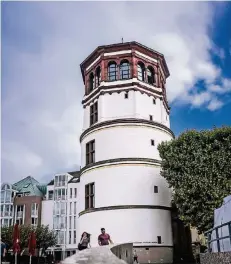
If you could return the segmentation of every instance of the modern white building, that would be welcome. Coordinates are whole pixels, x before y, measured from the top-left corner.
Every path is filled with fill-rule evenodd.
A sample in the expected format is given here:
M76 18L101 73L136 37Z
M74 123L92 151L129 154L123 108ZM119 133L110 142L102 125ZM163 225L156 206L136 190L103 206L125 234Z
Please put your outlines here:
M65 256L72 254L77 247L81 234L85 231L91 234L91 246L99 244L97 240L101 228L104 227L115 243L123 243L132 242L137 250L140 263L151 263L156 262L171 263L173 254L173 243L171 209L171 192L166 181L160 174L160 166L161 162L157 147L160 142L173 139L174 135L170 128L170 110L166 97L166 82L169 72L163 55L136 42L130 42L97 47L80 66L85 87L85 94L82 102L84 110L83 132L80 136L81 150L81 168L78 172L56 175L54 179L47 187L46 199L42 203L42 224L47 224L58 232L58 249L66 252Z
M61 255L56 258L61 259L74 253L77 247L77 222L78 218L77 209L77 192L79 180L79 170L74 172L64 173L55 175L53 180L47 185L47 192L44 200L42 201L41 224L50 226L49 227L57 232L57 244L55 248L49 249Z

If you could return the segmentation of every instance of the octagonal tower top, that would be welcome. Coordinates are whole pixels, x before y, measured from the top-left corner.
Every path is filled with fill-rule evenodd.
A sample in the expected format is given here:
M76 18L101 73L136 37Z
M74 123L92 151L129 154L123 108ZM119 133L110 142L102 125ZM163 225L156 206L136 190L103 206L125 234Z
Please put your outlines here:
M164 55L137 42L133 41L129 42L107 45L97 47L80 65L83 81L85 85L85 97L82 103L86 102L88 95L96 93L101 88L105 89L110 84L110 90L114 86L131 86L140 87L141 90L147 94L154 93L163 99L165 107L169 110L167 101L165 88L166 80L170 74L165 60Z

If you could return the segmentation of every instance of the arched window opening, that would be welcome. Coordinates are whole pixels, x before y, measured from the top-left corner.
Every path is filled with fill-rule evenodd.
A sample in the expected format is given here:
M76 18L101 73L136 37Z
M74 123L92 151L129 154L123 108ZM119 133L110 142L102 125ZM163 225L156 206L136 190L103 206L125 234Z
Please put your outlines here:
M111 81L116 81L117 77L117 66L115 62L110 62L108 66L108 80Z
M122 61L120 65L120 79L129 79L130 77L130 65L128 61L126 60L127 61Z
M155 77L153 68L149 66L147 69L147 81L150 85L154 85L155 81Z
M94 88L94 75L92 72L89 77L89 91L91 92Z
M143 63L138 63L137 68L138 75L138 79L142 81L145 81L145 67Z
M96 72L96 86L99 86L101 82L101 71L100 67L97 67Z

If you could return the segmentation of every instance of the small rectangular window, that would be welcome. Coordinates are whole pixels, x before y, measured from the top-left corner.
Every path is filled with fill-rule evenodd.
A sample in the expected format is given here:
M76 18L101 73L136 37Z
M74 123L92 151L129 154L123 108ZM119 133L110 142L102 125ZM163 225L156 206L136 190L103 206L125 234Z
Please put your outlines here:
M95 206L95 187L94 183L90 183L90 184L85 185L85 209L87 209L94 208Z
M77 188L74 188L74 198L77 198Z
M151 140L151 145L154 146L155 146L155 142L152 138Z
M98 123L98 102L96 102L90 106L90 125L92 125L96 123L97 121Z
M156 104L156 99L154 97L153 102L153 104Z
M72 232L70 230L69 233L69 244L71 244L72 237L71 236Z
M149 117L151 122L152 120L153 122L153 116L151 115Z
M72 198L72 188L70 188L70 198Z
M128 92L126 92L124 96L126 100L127 98L128 100Z
M53 190L49 191L48 192L48 200L53 200Z
M157 243L160 244L162 243L161 238L161 236L157 236Z
M158 186L154 186L154 193L158 193Z
M32 222L31 220L32 225L37 225L37 223L38 219L34 217L31 218Z
M95 140L93 140L89 142L86 145L86 165L90 164L95 162Z

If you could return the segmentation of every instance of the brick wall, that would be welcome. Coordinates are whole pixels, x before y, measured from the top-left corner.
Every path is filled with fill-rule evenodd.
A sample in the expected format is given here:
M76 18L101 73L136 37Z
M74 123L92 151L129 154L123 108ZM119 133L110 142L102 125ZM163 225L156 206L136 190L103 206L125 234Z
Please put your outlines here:
M38 205L38 225L42 224L41 223L41 215L42 197L34 196L25 196L21 197L15 197L14 202L14 208L17 205L25 205L25 219L24 224L26 225L30 225L32 223L31 220L31 207L33 203L39 204Z

